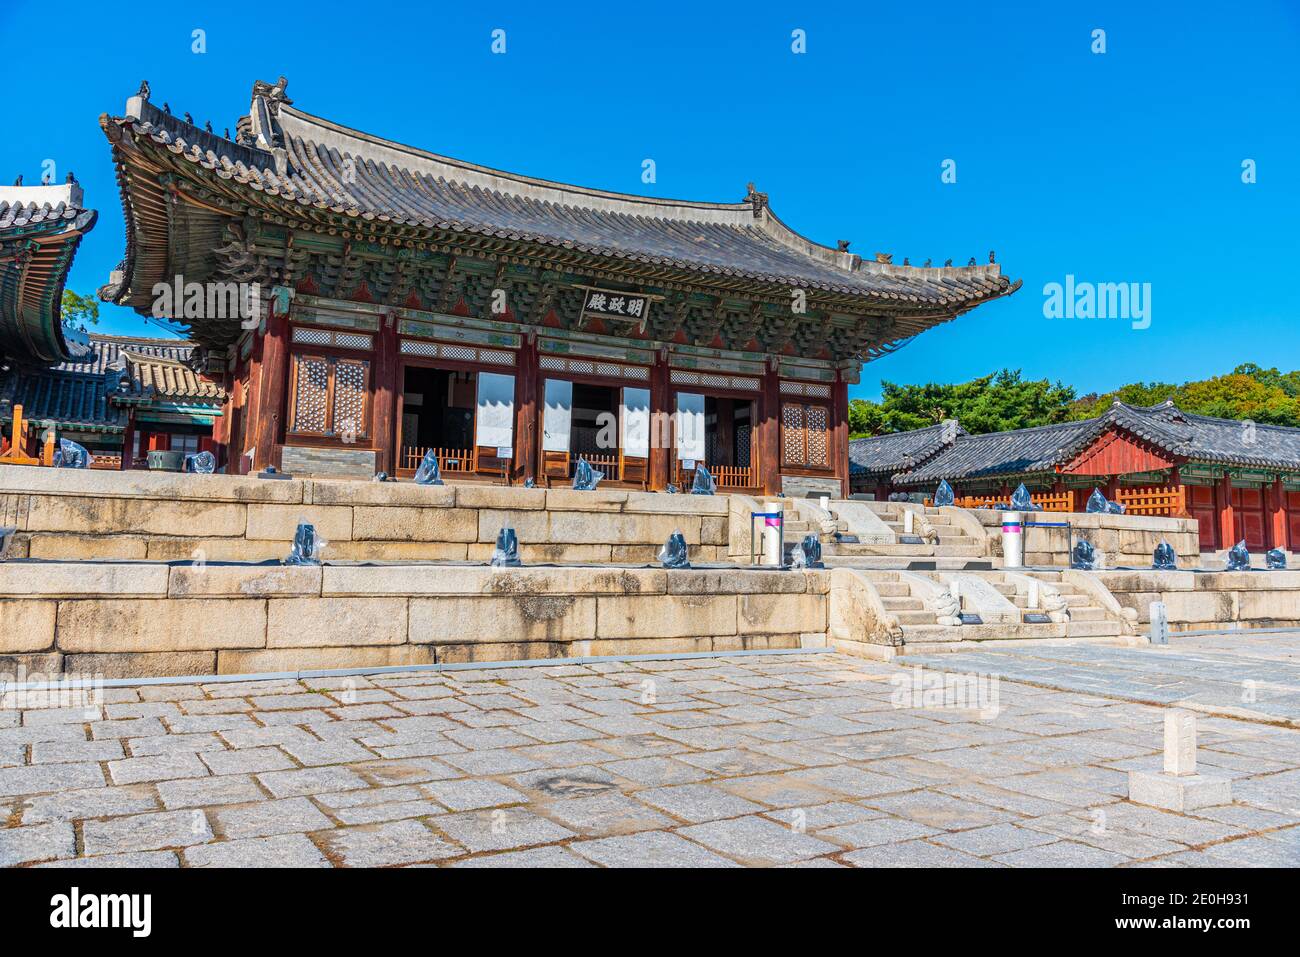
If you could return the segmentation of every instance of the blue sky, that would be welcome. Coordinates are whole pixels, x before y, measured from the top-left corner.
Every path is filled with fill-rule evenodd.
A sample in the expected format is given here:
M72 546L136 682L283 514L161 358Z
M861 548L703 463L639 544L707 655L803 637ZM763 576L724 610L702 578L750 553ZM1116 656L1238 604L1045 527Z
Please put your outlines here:
M1200 378L1245 362L1300 368L1300 50L1300 6L1291 0L1261 0L1251 4L1092 2L773 4L348 4L202 5L8 2L0 10L9 116L0 146L0 176L38 182L46 158L75 173L101 217L79 252L69 285L84 293L101 285L124 251L120 201L98 115L119 112L144 77L155 99L224 129L246 111L252 82L286 75L297 107L373 133L481 164L606 189L705 200L736 201L753 180L787 224L819 242L849 239L858 253L984 262L992 248L1008 273L1025 281L1021 292L925 334L897 354L866 366L854 396L875 397L879 381L961 381L1006 365L1099 392L1133 380ZM1151 283L1151 325L1140 331L1124 320L1044 319L1043 286L1069 274L1078 281ZM100 327L106 331L159 334L131 311L105 306ZM491 31L506 30L506 54L490 53ZM656 160L657 184L640 182L643 159ZM1256 161L1257 183L1241 183L1243 159ZM193 30L205 30L207 53L191 53ZM806 31L807 53L790 51L794 29ZM1091 53L1094 29L1106 30L1106 53ZM941 165L956 161L957 183L941 183Z

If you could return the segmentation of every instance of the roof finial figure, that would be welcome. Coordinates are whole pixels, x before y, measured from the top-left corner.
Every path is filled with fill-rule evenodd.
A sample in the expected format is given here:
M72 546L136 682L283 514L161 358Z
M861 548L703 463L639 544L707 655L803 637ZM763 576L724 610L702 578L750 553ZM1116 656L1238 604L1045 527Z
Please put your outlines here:
M75 175L71 170L66 175L65 180L66 184L75 185L77 182Z
M167 115L171 115L172 112L169 103L165 100L163 106L164 111Z
M910 258L905 256L903 261L903 265L906 266L910 266Z
M183 114L184 121L190 125L194 125L194 120L192 114L187 111Z
M287 78L282 74L274 85L261 80L255 81L252 92L252 98L265 97L270 103L272 112L277 112L280 104L292 105L292 101L287 95Z
M952 267L954 261L950 258L945 261L944 266L947 267Z
M224 137L228 142L231 138L229 128L227 126L224 131Z
M751 204L754 217L759 218L763 209L767 207L768 203L768 194L757 191L753 182L747 183L747 190L745 201Z
M23 178L22 174L19 174L16 179L13 185L16 187L19 187L23 185Z
M875 262L882 264L892 264L892 253L877 252L875 255Z
M972 267L976 265L976 258L973 256L969 258L968 266Z
M213 134L213 129L212 124L210 120L206 120L204 126L206 133Z
M924 263L924 268L930 268L932 265L932 258L928 257Z
M149 100L151 93L150 86L147 80L142 80L136 95L140 98L147 102Z
M989 264L996 264L996 258L994 250L990 250L989 255Z
M851 244L851 240L837 240L837 249L842 252L847 252Z

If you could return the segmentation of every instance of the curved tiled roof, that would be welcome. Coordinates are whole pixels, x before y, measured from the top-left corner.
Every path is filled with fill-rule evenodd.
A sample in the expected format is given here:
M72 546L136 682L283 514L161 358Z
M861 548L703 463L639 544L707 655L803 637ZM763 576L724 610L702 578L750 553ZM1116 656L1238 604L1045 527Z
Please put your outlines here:
M62 361L73 356L62 327L61 300L67 274L83 234L93 228L97 212L82 207L82 189L72 180L57 186L17 186L0 188L0 357L7 356L23 364L42 364Z
M907 485L931 483L942 479L974 479L1053 470L1068 463L1100 435L1116 427L1180 460L1300 472L1300 429L1205 416L1181 411L1171 401L1151 407L1131 406L1117 401L1103 415L1090 419L1026 429L960 437L950 447L923 464L894 476L894 482Z
M967 434L957 421L950 419L932 426L916 430L852 439L849 443L850 476L861 479L870 476L885 477L920 466L951 445L959 437Z
M112 141L163 154L193 175L210 176L220 188L238 187L249 200L291 216L338 215L374 228L386 225L412 227L422 234L475 234L659 267L826 291L878 304L938 312L936 322L1018 288L995 264L929 268L875 262L812 242L789 229L769 209L766 196L751 189L741 203L712 203L672 200L595 190L488 169L386 140L293 109L286 98L258 84L249 117L241 122L244 142L233 143L159 110L139 95L128 102L127 116L100 120ZM133 269L135 235L128 233L127 273ZM131 214L130 175L122 182L129 220ZM125 287L114 283L104 294L122 296Z
M0 418L11 419L13 405L22 405L25 419L37 423L52 421L60 428L72 427L94 431L122 431L127 423L128 411L113 404L112 398L117 382L110 376L91 373L74 373L51 370L22 372L12 370L0 382Z
M127 423L127 407L162 402L215 409L223 404L227 393L220 384L193 371L186 363L194 346L188 340L113 336L93 334L84 337L90 352L87 358L43 370L15 369L0 375L0 418L10 419L13 405L23 405L25 417L34 422L53 420L60 426L105 431L121 431Z

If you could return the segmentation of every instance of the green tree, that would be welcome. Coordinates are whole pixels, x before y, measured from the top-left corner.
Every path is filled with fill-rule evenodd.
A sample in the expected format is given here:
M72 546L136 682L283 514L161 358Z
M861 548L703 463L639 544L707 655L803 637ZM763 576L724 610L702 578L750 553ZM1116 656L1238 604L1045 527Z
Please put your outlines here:
M65 288L62 295L61 304L62 321L65 325L72 326L89 324L93 325L98 323L99 311L99 302L92 296L84 296Z
M1002 370L965 383L912 385L882 382L882 396L879 403L857 400L849 407L850 434L867 435L918 429L956 417L969 432L978 433L1014 429L1066 421L1075 395L1073 388L1046 380L1025 380L1019 370Z

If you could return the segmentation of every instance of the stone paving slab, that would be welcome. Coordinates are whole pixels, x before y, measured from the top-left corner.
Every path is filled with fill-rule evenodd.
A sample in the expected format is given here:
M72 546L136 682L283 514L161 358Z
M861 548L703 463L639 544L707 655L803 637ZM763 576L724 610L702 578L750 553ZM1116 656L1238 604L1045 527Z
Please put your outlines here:
M903 656L898 662L940 670L998 675L1007 680L1022 681L1054 689L1087 693L1139 702L1172 705L1202 712L1281 722L1300 728L1300 632L1255 634L1245 631L1238 633L1180 637L1172 634L1169 645L1124 647L1083 644L979 650L959 654Z
M0 709L0 866L207 867L305 866L706 867L1297 866L1300 849L1300 730L1285 726L1286 687L1299 677L1300 636L1257 636L1238 650L1222 639L1176 639L1170 649L1057 646L874 662L827 654L573 664L118 688L93 709ZM1127 770L1160 767L1165 702L1202 701L1255 680L1259 713L1199 718L1200 762L1234 777L1234 803L1181 815L1127 802ZM941 692L949 678L988 682L994 708L924 694L925 680L937 678Z

